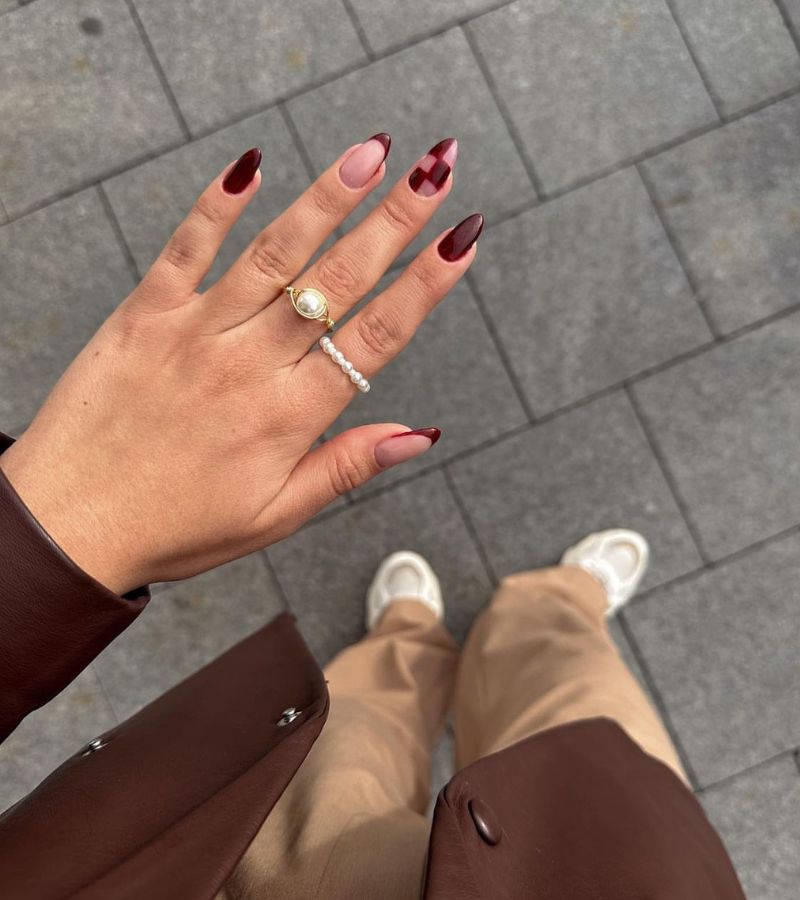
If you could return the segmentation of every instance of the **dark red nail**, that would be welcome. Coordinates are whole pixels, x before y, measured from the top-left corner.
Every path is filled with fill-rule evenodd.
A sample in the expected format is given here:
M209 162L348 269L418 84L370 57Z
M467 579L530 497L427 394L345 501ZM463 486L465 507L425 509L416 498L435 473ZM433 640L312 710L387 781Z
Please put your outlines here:
M441 436L441 429L434 427L425 427L414 430L399 433L392 437L396 437L412 435L421 435L430 439L432 445L436 443Z
M463 257L474 244L482 232L485 218L478 212L469 216L456 226L442 238L437 248L440 255L445 261L453 262Z
M444 185L451 172L457 156L457 141L453 138L448 138L436 144L422 159L409 177L409 184L414 192L423 196L432 196Z
M239 194L251 183L260 165L262 157L260 149L256 147L249 150L239 158L225 178L222 184L223 189L230 194Z
M391 145L391 136L387 133L378 133L372 136L367 140L374 140L380 142L384 149L384 160L388 155Z

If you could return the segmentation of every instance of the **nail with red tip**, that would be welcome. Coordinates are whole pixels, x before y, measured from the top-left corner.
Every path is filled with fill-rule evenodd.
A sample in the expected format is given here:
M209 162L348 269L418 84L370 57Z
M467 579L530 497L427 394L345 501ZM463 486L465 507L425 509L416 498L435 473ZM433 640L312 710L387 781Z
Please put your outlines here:
M407 461L420 455L430 449L439 439L441 435L441 430L432 426L399 433L385 439L376 445L374 453L378 465L385 468Z
M412 190L421 196L428 197L435 195L446 182L456 161L458 150L458 145L455 138L448 138L436 144L419 162L409 177L409 184Z
M222 187L228 193L234 195L242 193L253 180L262 160L261 149L254 147L243 154L236 162L223 180Z
M370 137L349 154L339 168L339 178L345 186L352 189L358 189L364 187L376 173L388 155L391 144L391 136L387 133L379 133Z
M462 258L476 242L482 231L484 223L484 218L479 212L469 216L447 233L438 244L439 255L447 262L453 262Z

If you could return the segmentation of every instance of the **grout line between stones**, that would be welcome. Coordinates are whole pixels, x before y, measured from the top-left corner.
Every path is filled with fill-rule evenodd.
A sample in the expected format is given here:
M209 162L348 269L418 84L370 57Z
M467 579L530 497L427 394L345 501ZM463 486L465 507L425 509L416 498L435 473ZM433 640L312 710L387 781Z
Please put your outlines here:
M280 101L277 106L301 158L307 174L312 183L317 177L313 163L300 133L296 126L285 101Z
M538 200L543 198L545 193L542 182L530 157L520 134L502 97L487 63L467 22L463 22L460 27L473 55L476 63L483 76L493 100L505 125L512 142L522 162Z
M776 6L780 14L784 24L799 54L800 54L800 36L790 16L784 0L774 0Z
M660 222L662 229L683 272L708 329L714 340L719 340L719 333L703 297L702 292L677 236L669 221L667 214L654 186L641 163L637 163L634 167L649 197L650 202Z
M259 555L262 559L275 588L286 611L291 613L293 612L289 603L288 598L272 561L268 552L268 548L265 548L260 551Z
M102 694L110 710L115 723L116 725L120 724L121 720L116 708L109 695L103 680L100 674L93 663L89 666L94 676Z
M451 472L447 464L443 464L441 470L446 483L468 533L477 551L492 586L495 587L498 583L498 579L485 548L480 538L476 528L459 492L453 480Z
M699 790L700 782L681 739L680 735L671 718L669 710L647 662L626 618L624 610L616 617L621 629L629 645L657 707L659 715L674 745L691 784L695 791Z
M4 205L0 197L0 226L7 223L10 219L10 218Z
M695 51L694 46L674 6L674 0L665 0L666 5L680 34L689 55L704 86L719 119L723 121L722 101L714 89L709 76Z
M702 796L719 788L725 787L728 784L739 779L741 776L753 773L768 766L777 761L788 756L793 756L796 762L798 750L794 748L780 751L771 756L758 761L742 769L724 776L701 786L696 792Z
M142 277L132 252L123 232L120 224L103 184L99 183L96 187L96 191L103 206L108 219L127 264L136 284L140 282Z
M187 122L180 108L175 95L149 37L133 0L124 0L130 15L138 32L166 98L186 141L191 140L192 135Z
M636 417L676 504L703 563L708 565L709 557L705 549L699 530L694 522L674 476L670 468L646 416L631 386L626 384L624 389Z
M352 5L351 0L341 0L345 10L357 35L366 55L370 62L375 61L376 55L368 39L366 32L361 23L356 11Z

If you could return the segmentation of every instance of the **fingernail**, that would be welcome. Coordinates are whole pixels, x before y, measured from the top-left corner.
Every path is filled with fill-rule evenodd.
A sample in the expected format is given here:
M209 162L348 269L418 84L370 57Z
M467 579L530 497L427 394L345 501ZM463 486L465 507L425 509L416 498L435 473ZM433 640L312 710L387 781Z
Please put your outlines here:
M450 174L457 158L458 146L456 138L448 138L435 145L420 161L409 177L409 184L413 191L421 196L433 196L443 186Z
M261 150L255 146L243 154L234 165L223 181L222 186L225 191L230 194L239 194L251 183L260 165L262 157Z
M440 429L433 427L428 427L409 431L403 432L383 440L375 448L375 457L379 466L386 468L407 461L420 455L425 452L438 441L441 435Z
M440 256L447 262L453 262L463 257L474 244L482 232L485 218L479 213L475 213L466 218L443 237L437 248Z
M339 176L343 184L352 189L362 188L373 176L387 157L391 144L391 136L387 133L379 133L369 138L347 157L340 167Z

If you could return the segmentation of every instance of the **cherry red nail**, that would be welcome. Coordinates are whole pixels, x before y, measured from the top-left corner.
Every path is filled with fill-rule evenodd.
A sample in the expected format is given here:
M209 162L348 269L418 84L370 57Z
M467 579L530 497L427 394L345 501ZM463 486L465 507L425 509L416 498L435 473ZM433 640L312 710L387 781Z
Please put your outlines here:
M409 177L409 185L414 192L422 196L433 196L445 183L451 172L457 156L457 141L453 138L448 138L436 144L420 161Z
M223 189L230 194L238 194L244 191L252 181L260 165L262 157L261 150L255 147L246 152L239 158L225 178L222 184Z
M475 243L480 235L484 224L484 218L479 212L469 216L447 233L438 244L439 255L447 262L453 262L463 257Z

